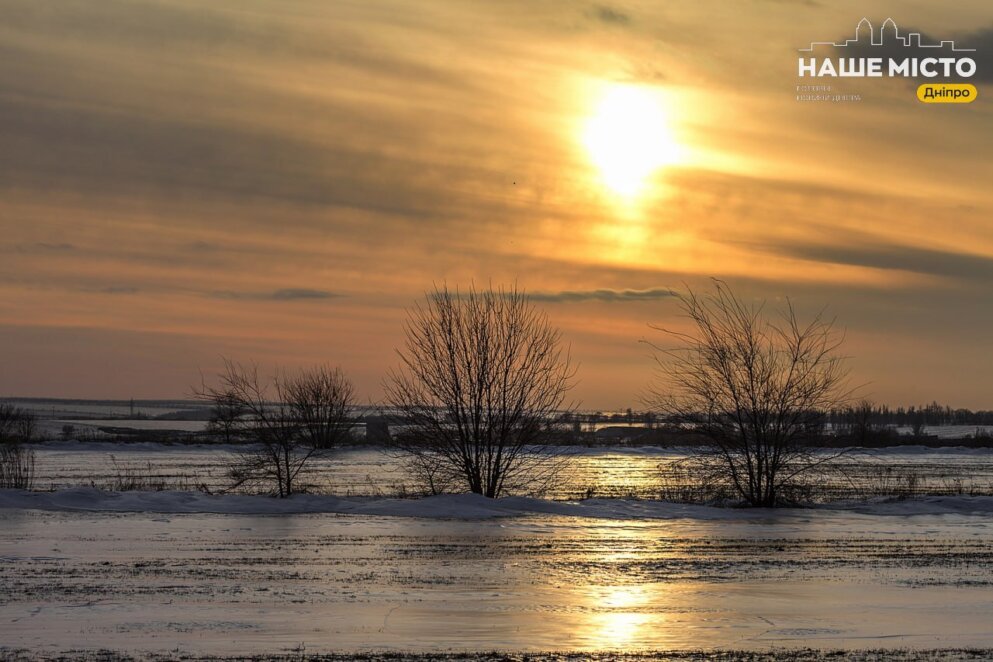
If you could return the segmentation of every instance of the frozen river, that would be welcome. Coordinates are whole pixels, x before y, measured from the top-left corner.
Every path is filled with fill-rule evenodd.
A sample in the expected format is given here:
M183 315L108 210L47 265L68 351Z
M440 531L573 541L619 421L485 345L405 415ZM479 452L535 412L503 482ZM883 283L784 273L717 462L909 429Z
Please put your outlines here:
M864 648L993 647L993 522L988 515L882 515L822 510L742 515L730 510L724 518L614 519L530 514L479 520L328 514L252 515L69 512L0 508L0 622L4 646L46 653L73 648L226 654L373 650L553 650L766 649L771 647Z

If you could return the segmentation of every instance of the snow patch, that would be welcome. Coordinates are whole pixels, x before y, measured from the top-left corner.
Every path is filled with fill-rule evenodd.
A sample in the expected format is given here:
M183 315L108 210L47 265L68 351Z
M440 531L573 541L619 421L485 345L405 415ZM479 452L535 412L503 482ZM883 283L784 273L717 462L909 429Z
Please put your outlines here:
M367 497L339 497L319 495L298 495L285 499L247 495L210 495L197 492L169 491L141 492L109 492L90 487L83 487L48 492L36 492L10 489L0 490L0 508L58 511L128 512L156 513L265 514L271 515L316 513L468 520L541 515L621 520L668 519L712 520L777 519L788 517L809 517L816 514L844 513L875 516L958 515L993 515L993 497L931 497L912 499L879 499L866 502L846 502L805 509L769 509L723 508L644 500L596 499L572 502L520 497L493 499L471 494L434 496L415 499L398 499Z

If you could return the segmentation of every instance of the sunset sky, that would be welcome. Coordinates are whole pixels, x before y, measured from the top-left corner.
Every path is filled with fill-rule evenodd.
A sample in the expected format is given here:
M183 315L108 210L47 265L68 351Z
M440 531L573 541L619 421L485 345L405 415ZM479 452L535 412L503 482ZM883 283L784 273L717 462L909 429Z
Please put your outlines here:
M356 382L362 402L377 401L384 372L394 364L405 309L434 284L519 283L562 330L580 370L575 395L584 409L635 407L652 373L646 339L660 339L648 324L681 325L672 293L722 277L748 299L793 300L803 315L826 307L848 334L845 348L865 396L896 405L936 400L970 408L993 408L993 19L990 1L792 2L788 0L619 2L236 0L201 2L0 0L0 396L182 398L226 357L271 367L339 363ZM812 41L845 39L863 16L977 48L979 100L969 105L920 104L910 80L830 81L840 91L862 94L860 103L803 103L794 98L797 79L797 50Z

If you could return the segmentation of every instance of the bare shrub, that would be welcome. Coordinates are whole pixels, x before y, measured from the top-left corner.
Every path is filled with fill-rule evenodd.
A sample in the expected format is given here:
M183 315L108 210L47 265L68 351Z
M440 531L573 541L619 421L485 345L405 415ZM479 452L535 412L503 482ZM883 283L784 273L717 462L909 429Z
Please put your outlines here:
M9 404L0 404L0 488L31 489L34 483L35 467L35 452L23 445L33 439L35 428L35 417L29 412Z
M1 443L0 448L0 488L31 489L34 483L35 467L35 456L33 451L26 448L20 443Z
M691 291L680 297L683 313L694 329L688 333L659 329L678 342L672 349L655 346L659 377L648 400L669 422L693 428L706 442L696 450L696 468L708 481L730 486L735 494L749 505L770 507L800 500L810 491L806 479L813 469L845 453L815 454L813 450L826 412L839 407L848 400L847 371L837 352L843 339L820 314L803 324L789 301L778 319L767 319L763 305L746 305L722 281L716 281L714 291L702 296Z
M33 439L36 426L35 416L27 410L5 403L0 403L0 443L28 442Z
M243 429L240 419L248 413L243 407L237 395L232 393L226 393L221 390L210 396L211 412L206 431L210 434L221 438L225 444L240 440L239 436Z
M509 492L540 493L553 482L562 466L562 455L545 442L554 433L559 411L565 409L565 395L571 387L574 374L567 351L562 348L561 335L517 288L452 291L445 286L427 294L423 305L414 305L405 324L406 344L397 350L401 365L388 375L385 386L387 404L397 412L404 429L393 438L392 447L406 458L408 470L432 492L461 489L493 498Z
M244 413L231 421L237 436L254 443L253 447L239 454L229 470L233 488L246 487L263 487L282 497L290 496L304 487L298 482L309 460L334 448L350 436L355 423L350 414L354 390L341 369L321 366L290 375L278 373L270 379L261 378L255 365L246 366L226 360L216 388L203 385L195 392L197 397L214 405L234 408Z
M737 495L733 485L728 481L723 467L718 463L713 462L713 457L706 454L692 456L658 466L658 496L660 500L679 503L719 505L732 501Z
M168 490L189 491L201 491L209 494L211 491L202 475L184 476L171 478L162 474L149 462L142 464L121 462L111 454L110 461L113 472L113 476L110 481L100 487L108 491L122 492L131 491L164 491Z
M407 450L401 454L402 468L412 483L425 496L449 493L457 490L461 482L458 470L451 463L440 461L439 456L427 450L423 452L413 452L408 449L417 442L400 437L391 445L395 448Z

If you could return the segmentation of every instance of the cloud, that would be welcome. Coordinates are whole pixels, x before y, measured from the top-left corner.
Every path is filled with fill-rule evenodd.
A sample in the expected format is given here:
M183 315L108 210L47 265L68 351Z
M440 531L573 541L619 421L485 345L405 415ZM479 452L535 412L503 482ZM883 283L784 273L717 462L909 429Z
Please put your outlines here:
M215 243L201 240L189 242L185 245L186 249L193 252L215 252L221 250L221 246Z
M312 300L324 300L341 297L341 294L329 291L304 288L279 289L269 292L247 292L225 291L214 291L207 293L208 297L217 299L240 300L287 301Z
M593 8L593 16L598 20L604 23L614 25L628 25L631 21L631 17L627 14L621 11L606 5L599 5Z
M34 243L23 245L14 245L13 250L19 253L63 252L73 251L76 247L72 244L68 243L42 242L34 242Z
M751 245L756 248L781 255L812 261L877 269L903 271L930 276L946 277L986 283L993 280L993 258L964 252L949 251L917 247L867 238L859 233L850 233L848 244L827 244L804 241L780 241Z
M336 298L342 295L328 291L302 288L292 288L288 289L283 289L275 290L268 298L275 300L323 299Z
M540 292L528 294L533 301L558 303L570 302L591 301L620 302L643 301L656 300L679 296L675 291L667 288L655 288L643 290L635 290L629 289L621 290L601 289L582 291Z
M473 112L452 119L452 138L440 141L432 123L412 122L405 99L416 99L443 114L481 97L481 86L491 95L512 87L484 83L425 48L414 55L404 50L404 41L382 45L360 28L373 19L364 13L317 2L320 29L275 9L255 17L238 10L238 3L219 3L210 9L112 1L102 5L70 1L56 17L28 2L9 13L18 16L0 28L5 57L0 57L0 190L32 191L52 199L81 192L92 198L140 197L144 204L181 199L189 202L240 204L250 201L260 208L283 204L322 208L333 206L437 222L465 217L459 208L489 204L504 210L505 202L475 193L505 174L500 166L480 167L480 160L454 154L478 149L458 133L458 125L476 124ZM317 96L287 71L311 70L316 80L335 79L338 83ZM449 26L420 26L430 12L417 12L406 17L433 39ZM379 102L360 104L341 90L359 90ZM439 182L447 186L448 195L436 195ZM492 140L488 131L480 134L480 143Z
M813 8L819 8L824 5L816 0L758 0L761 2L766 2L774 4L798 5Z
M110 286L101 289L100 292L106 294L134 294L139 292L139 288L128 286Z
M956 36L957 43L962 47L975 48L976 50L972 55L977 63L977 71L975 77L969 80L988 82L993 81L993 26Z

